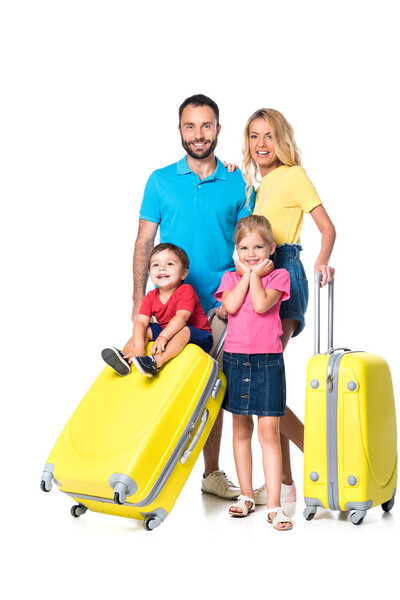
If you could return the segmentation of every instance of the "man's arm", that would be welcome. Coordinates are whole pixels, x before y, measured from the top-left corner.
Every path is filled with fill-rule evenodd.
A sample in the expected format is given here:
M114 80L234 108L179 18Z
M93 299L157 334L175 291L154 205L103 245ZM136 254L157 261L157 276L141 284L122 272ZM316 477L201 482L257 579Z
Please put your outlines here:
M139 223L138 232L135 245L133 260L133 300L132 321L134 323L142 302L145 295L146 286L148 275L148 270L147 265L150 253L154 245L154 240L159 223L155 223L141 219L139 219Z

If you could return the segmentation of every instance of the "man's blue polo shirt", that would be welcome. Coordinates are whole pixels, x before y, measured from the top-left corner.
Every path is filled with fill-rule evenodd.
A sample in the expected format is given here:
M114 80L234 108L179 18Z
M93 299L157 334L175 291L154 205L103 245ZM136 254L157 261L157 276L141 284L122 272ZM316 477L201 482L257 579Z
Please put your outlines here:
M193 286L205 311L220 304L213 298L224 272L234 268L233 254L234 250L233 238L237 220L252 213L254 206L254 193L251 198L249 207L246 207L245 184L240 169L230 174L218 158L215 172L202 181L188 166L186 156L178 162L153 172L147 182L139 215L141 219L160 224L160 243L169 242L181 247L187 252L190 262L189 275L185 281Z

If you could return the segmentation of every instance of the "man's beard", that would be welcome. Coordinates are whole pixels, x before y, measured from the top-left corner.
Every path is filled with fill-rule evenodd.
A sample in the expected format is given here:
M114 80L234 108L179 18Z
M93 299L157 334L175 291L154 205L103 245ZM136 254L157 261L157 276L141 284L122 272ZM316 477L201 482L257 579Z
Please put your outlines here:
M185 141L181 134L181 139L182 145L185 150L189 156L195 159L206 159L212 154L215 149L217 145L217 137L214 138L209 145L204 151L200 153L193 151L191 145L194 143L202 143L210 141L202 138L202 139L195 140L189 143Z

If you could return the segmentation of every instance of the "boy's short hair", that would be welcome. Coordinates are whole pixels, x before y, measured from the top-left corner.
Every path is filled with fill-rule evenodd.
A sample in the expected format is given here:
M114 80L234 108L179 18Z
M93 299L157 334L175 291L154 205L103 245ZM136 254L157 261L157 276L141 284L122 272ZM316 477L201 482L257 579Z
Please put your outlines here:
M149 258L147 267L149 271L152 257L156 254L161 252L165 250L169 250L170 252L174 253L181 263L183 269L189 270L189 259L187 253L181 248L171 243L161 243L152 248Z

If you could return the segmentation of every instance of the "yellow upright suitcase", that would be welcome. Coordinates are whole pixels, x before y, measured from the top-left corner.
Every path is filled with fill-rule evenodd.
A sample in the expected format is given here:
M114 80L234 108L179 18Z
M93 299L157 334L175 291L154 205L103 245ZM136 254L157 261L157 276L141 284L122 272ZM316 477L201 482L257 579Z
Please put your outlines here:
M121 378L109 366L101 373L79 405L66 425L47 460L41 479L42 491L51 491L53 481L65 494L72 497L78 504L72 507L71 512L76 517L89 510L143 520L145 529L150 530L160 525L170 512L211 430L220 409L226 388L226 380L216 360L197 346L190 343L182 353L167 363L156 377L147 378L134 369L130 375ZM213 355L218 355L223 343L223 337Z
M320 279L317 274L315 285L315 354L308 363L307 378L304 449L304 494L306 506L304 516L308 521L314 517L319 506L333 510L351 511L350 520L356 525L361 524L369 508L381 504L384 511L390 511L394 504L397 481L397 440L395 407L390 370L385 360L374 354L346 349L333 349L333 280L329 285L329 313L328 352L320 354Z

